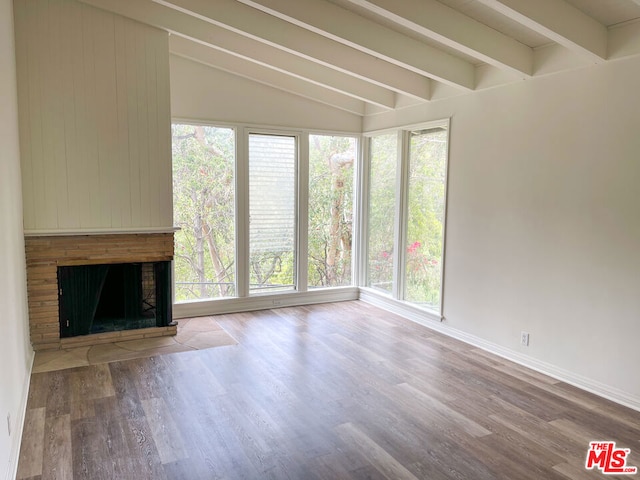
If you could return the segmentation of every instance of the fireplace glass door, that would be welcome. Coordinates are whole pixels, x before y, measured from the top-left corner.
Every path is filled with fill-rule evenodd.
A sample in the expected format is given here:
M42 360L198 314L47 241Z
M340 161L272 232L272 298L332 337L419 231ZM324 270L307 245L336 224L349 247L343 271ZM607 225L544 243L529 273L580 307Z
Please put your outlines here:
M171 321L170 262L156 262L154 263L135 263L99 265L62 266L58 268L60 334L62 338L74 336L142 328L167 326Z

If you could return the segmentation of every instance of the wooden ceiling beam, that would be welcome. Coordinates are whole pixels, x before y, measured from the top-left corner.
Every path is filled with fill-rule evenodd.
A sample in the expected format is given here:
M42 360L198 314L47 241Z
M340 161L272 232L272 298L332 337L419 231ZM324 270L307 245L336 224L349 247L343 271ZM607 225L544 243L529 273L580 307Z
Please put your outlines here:
M606 27L573 6L563 0L476 0L487 6L530 29L569 49L585 55L595 63L602 63L607 57L608 32Z
M309 34L320 36L325 39L407 70L468 91L475 88L474 65L462 59L364 18L348 10L323 0L239 0L170 0L163 3L212 20L270 43L275 43L303 53L306 47L304 38L310 38ZM331 50L335 57L340 55L334 46Z
M495 67L508 70L522 77L531 77L533 67L533 49L435 0L348 0L353 3L415 32Z
M84 3L131 18L213 47L228 41L228 36L221 33L223 29L275 48L294 56L304 59L386 89L425 101L431 98L431 79L381 60L256 10L233 0L218 0L204 1L196 5L198 12L194 12L178 5L165 2L145 0L80 0ZM386 107L388 100L369 99ZM206 7L213 7L209 13L214 17L205 16L200 10L210 10ZM216 10L226 12L221 20L215 14ZM359 95L365 97L370 94L366 90Z

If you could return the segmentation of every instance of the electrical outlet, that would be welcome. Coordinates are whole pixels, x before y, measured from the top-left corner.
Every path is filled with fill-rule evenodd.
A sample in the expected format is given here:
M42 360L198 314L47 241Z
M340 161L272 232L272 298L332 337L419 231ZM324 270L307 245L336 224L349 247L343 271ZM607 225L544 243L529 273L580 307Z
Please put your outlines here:
M8 435L11 436L11 415L9 412L7 415L7 421Z
M521 345L524 346L529 346L529 333L523 331L522 333L521 331Z

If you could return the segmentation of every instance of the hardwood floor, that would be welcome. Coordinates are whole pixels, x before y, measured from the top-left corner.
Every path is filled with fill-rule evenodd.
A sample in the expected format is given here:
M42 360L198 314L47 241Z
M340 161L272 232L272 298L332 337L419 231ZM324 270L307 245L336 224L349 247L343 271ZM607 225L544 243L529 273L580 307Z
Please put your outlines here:
M35 374L32 378L18 471L18 479L308 479L555 479L616 478L583 468L589 440L612 440L631 451L627 464L640 466L640 414L437 333L360 301L219 316L215 319L240 344Z

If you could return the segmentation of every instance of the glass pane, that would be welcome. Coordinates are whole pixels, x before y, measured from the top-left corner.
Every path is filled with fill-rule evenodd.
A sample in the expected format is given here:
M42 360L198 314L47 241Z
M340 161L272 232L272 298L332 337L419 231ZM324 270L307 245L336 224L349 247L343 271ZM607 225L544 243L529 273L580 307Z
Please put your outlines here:
M173 159L174 224L181 229L175 233L174 280L176 301L235 296L235 220L234 197L235 131L228 128L172 124Z
M370 179L369 202L368 239L368 271L367 286L391 293L393 284L394 223L396 196L397 146L397 135L394 133L371 138L370 151Z
M354 168L357 148L355 138L320 135L309 135L309 178L308 287L330 287L351 285L351 260L352 244Z
M447 131L443 128L435 128L410 133L408 204L405 285L405 300L439 311L440 305L444 224L447 151Z
M250 293L262 293L293 290L295 285L296 191L296 170L297 150L295 137L273 135L251 134L249 140L250 230L249 247L250 289Z

